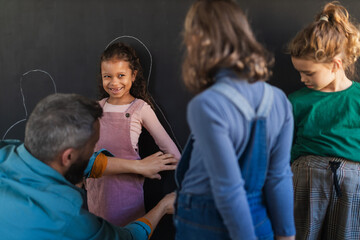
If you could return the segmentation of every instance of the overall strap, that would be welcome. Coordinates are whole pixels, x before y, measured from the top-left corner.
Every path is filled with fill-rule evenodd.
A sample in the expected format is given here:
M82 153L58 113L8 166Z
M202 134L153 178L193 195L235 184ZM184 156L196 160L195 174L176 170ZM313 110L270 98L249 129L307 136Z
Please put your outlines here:
M231 101L244 116L247 121L250 122L257 118L266 118L270 111L272 105L273 99L273 91L270 85L266 83L264 85L264 90L263 97L259 106L257 112L255 112L246 99L233 87L227 83L223 82L219 82L215 84L210 88L216 91L227 97L229 101ZM239 160L246 146L244 145L240 150L237 156ZM247 136L251 135L250 134L250 130L248 130ZM245 142L248 142L248 137Z
M181 156L181 160L176 168L175 173L175 181L177 186L177 190L180 191L181 189L181 184L184 178L185 174L189 167L189 164L193 147L193 141L194 143L193 137L194 136L190 135L185 146Z
M98 101L99 105L103 108L108 98L104 98Z
M220 82L213 85L211 88L212 89L220 93L226 97L237 107L239 111L243 114L247 121L251 121L256 115L253 109L248 102L235 88L228 84L224 82Z
M229 84L221 82L213 86L213 89L224 95L226 97L232 102L245 117L248 121L248 128L244 145L242 146L237 155L242 175L245 182L245 187L248 197L256 197L261 195L261 190L265 182L268 162L267 141L266 132L266 118L269 114L273 103L273 92L271 86L265 83L264 86L263 97L256 112L252 109L247 100L241 96L239 92ZM248 119L250 115L252 118Z
M245 98L234 88L228 84L221 82L213 85L211 88L227 97L240 111L245 116L246 120L250 122L256 118L256 116L262 117L266 117L269 113L272 105L273 99L273 93L270 85L265 83L263 98L258 109L257 114L253 109ZM180 191L182 182L186 172L188 169L194 142L192 134L190 135L185 146L179 163L175 172L175 180L179 191ZM244 146L239 153L238 157L239 159L244 150L246 146ZM249 140L247 138L246 142Z
M263 98L257 111L257 116L266 118L269 114L273 103L273 97L274 99L273 92L273 91L270 85L266 83L264 85L264 89Z
M257 112L255 112L248 102L235 88L228 84L224 82L215 83L211 88L227 97L238 109L245 117L247 121L250 121L256 117L267 117L270 111L273 101L273 91L270 85L266 83L264 85L264 91L262 100L258 108Z
M133 114L136 110L137 111L142 108L145 103L142 99L139 99L135 98L133 102L131 102L129 107L126 109L125 113Z

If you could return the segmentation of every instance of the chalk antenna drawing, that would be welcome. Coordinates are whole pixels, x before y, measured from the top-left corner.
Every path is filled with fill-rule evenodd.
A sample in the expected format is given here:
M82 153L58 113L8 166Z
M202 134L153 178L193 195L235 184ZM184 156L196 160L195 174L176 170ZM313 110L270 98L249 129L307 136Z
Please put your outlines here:
M105 49L107 48L113 43L121 39L126 39L126 38L135 40L141 44L146 50L149 55L150 63L149 68L149 72L147 78L147 91L150 93L148 89L150 79L152 68L152 55L147 46L139 39L133 36L129 35L124 35L116 38L109 42ZM182 149L177 139L169 122L165 116L163 112L154 99L151 94L149 94L152 100L161 114L163 118L168 126L170 130L174 140L181 151Z
M26 105L25 98L22 86L23 80L24 77L29 74L34 72L38 72L46 74L48 76L52 83L54 88L54 93L57 93L56 85L54 80L51 75L47 72L43 70L39 69L32 69L34 70L30 70L22 74L22 75L20 79L20 91L22 99L24 109L25 113L25 118L18 121L11 126L5 133L2 138L3 141L6 137L6 136L10 130L20 123L26 121L28 116L28 113Z

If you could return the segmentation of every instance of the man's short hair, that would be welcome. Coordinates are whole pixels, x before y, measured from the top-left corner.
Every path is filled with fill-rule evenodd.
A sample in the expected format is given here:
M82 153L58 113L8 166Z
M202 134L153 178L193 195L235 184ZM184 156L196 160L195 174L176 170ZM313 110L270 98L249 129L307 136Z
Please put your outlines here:
M52 94L43 99L38 103L28 119L26 126L24 144L33 156L44 162L52 161L62 151L68 148L73 148L78 149L84 146L92 135L94 130L93 125L96 120L102 116L102 109L97 102L77 94Z

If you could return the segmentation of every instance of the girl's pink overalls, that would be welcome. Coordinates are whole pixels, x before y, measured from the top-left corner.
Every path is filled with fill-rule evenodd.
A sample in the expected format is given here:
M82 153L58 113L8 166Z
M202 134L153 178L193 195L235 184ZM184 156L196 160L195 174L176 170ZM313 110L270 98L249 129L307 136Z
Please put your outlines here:
M123 226L145 214L143 188L144 177L136 174L118 174L120 175L106 176L95 179L88 178L86 182L87 194L89 211L101 217L118 226ZM100 120L100 137L95 148L95 152L103 148L109 151L116 157L132 160L136 160L140 159L138 152L135 151L131 143L130 134L130 124L133 113L141 109L144 103L142 99L135 99L127 110L123 113L115 112L104 112L103 116ZM103 107L107 99L103 99L98 103Z

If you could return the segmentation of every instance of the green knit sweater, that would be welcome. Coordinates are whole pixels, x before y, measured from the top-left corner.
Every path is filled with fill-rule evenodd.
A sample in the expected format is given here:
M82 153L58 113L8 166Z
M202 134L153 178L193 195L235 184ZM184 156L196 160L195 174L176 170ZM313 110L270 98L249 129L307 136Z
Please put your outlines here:
M291 156L292 162L300 156L311 155L341 157L353 161L360 162L360 84L354 81L351 86L345 90L337 92L322 92L304 88L289 95L289 99L292 103L295 122L295 126L294 139Z

